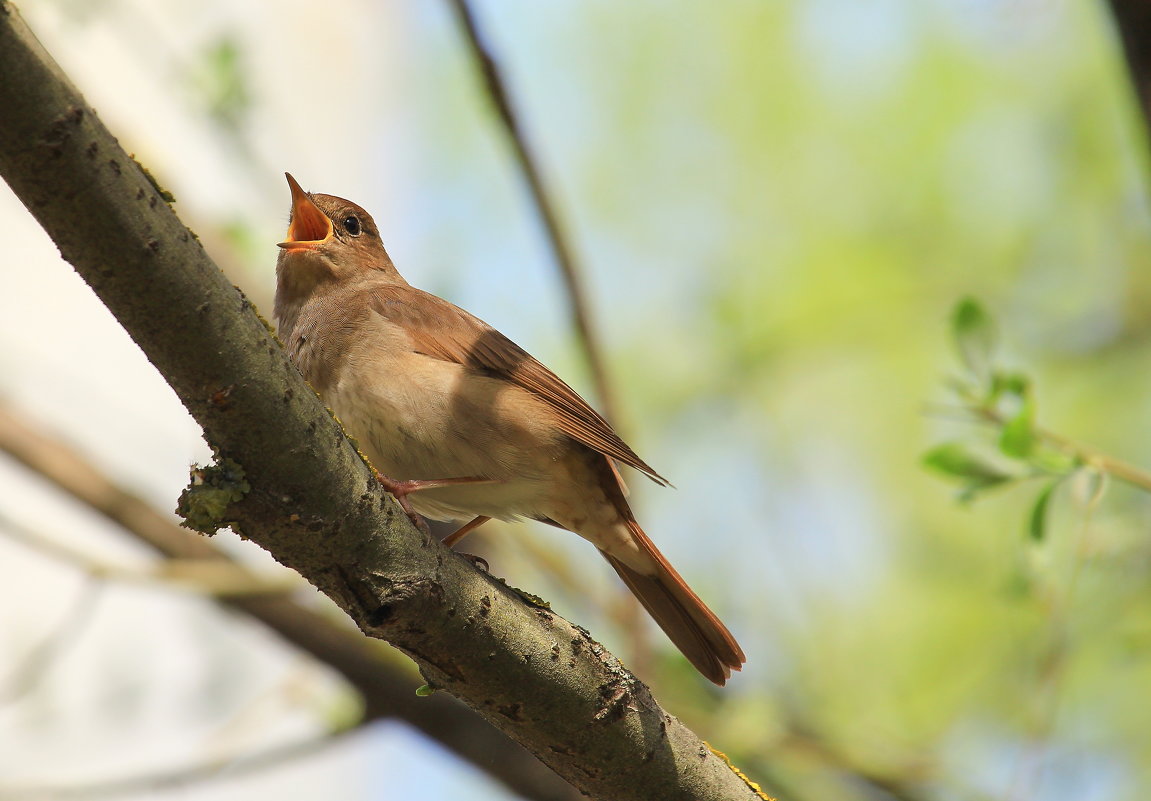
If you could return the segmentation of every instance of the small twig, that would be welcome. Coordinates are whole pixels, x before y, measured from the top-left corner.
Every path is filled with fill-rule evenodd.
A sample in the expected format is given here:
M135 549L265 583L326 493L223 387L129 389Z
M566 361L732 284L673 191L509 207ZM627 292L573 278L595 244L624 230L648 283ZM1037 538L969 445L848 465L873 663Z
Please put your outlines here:
M1115 478L1128 484L1147 491L1151 491L1151 473L1141 468L1043 429L1036 429L1036 433L1054 447L1077 456L1084 462Z
M480 36L473 13L467 0L452 0L471 51L481 71L486 90L506 130L535 206L545 229L547 237L566 287L572 321L582 346L602 413L610 421L618 420L614 398L607 375L607 369L591 318L590 308L579 268L573 255L573 250L560 222L556 210L544 185L539 167L512 104L498 64Z
M1113 457L1063 436L1042 428L1035 427L1034 434L1054 448L1085 463L1093 466L1119 480L1143 490L1151 492L1151 472L1127 462ZM989 408L977 408L978 419L994 425L1004 425L1007 421L997 410Z
M301 658L296 660L279 680L244 699L210 735L201 757L203 763L226 764L233 760L233 754L239 751L259 733L277 730L276 719L287 709L300 708L306 698L311 700L311 715L322 722L332 734L367 723L354 704L343 703L346 714L333 715L332 708L333 695L330 690L319 687L316 680L318 672L313 661Z
M930 403L922 405L922 413L928 418L947 422L974 423L989 422L977 412L966 406L960 406L943 403Z
M68 609L54 628L42 641L30 649L8 677L4 685L0 685L0 706L12 704L30 693L47 674L52 663L61 658L67 649L79 641L78 633L92 618L105 585L94 577L87 576Z

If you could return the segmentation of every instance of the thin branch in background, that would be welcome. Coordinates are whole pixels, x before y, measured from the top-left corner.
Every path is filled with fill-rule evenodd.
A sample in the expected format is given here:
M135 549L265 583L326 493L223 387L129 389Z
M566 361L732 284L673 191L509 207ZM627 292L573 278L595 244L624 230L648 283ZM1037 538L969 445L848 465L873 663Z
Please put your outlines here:
M335 731L301 741L273 747L254 753L232 757L226 760L211 760L203 763L161 772L129 776L97 783L93 782L74 785L7 787L0 784L0 801L45 801L61 799L89 799L118 797L185 787L189 785L229 779L274 768L320 751L340 741L344 735L356 728Z
M298 711L320 724L329 736L362 727L367 723L354 703L348 703L346 689L334 694L319 681L320 670L314 660L297 654L283 675L274 682L246 697L207 735L200 752L200 760L206 764L228 765L236 759L235 755L248 750L261 735L280 730L287 714Z
M608 421L618 426L620 420L602 349L595 329L581 271L550 196L544 185L540 168L514 108L498 63L480 35L474 14L468 0L451 0L463 29L469 49L482 74L485 89L497 111L513 147L518 164L527 182L532 201L542 222L557 265L564 280L572 324L584 353L601 412ZM614 616L620 629L634 633L628 661L641 674L648 674L651 661L651 643L642 624L639 604L630 593L622 593L623 597Z
M926 759L905 761L898 770L876 768L855 757L836 745L834 741L820 735L814 725L807 722L800 713L792 709L787 716L787 729L779 744L780 749L793 751L815 761L844 780L867 790L868 796L889 798L895 801L922 801L926 796L921 787L927 785L934 777L937 767L933 762Z
M541 171L513 106L498 64L480 36L474 15L467 0L451 0L465 34L469 48L482 74L485 88L502 121L514 150L520 169L526 179L533 203L544 226L547 238L564 281L572 322L585 355L602 414L610 421L618 421L617 411L598 337L592 323L590 308L579 267L573 254L573 248L564 230L549 194L545 189Z
M21 524L0 512L0 535L50 559L69 565L94 579L124 583L158 585L165 588L185 590L216 597L237 597L282 594L305 586L296 574L286 570L274 575L259 575L232 561L210 558L166 558L144 567L131 567L106 561Z
M32 647L0 686L0 707L15 703L31 692L47 674L51 665L61 659L68 649L80 640L79 634L92 620L105 584L93 576L85 576L80 588L68 609L54 628L41 642Z

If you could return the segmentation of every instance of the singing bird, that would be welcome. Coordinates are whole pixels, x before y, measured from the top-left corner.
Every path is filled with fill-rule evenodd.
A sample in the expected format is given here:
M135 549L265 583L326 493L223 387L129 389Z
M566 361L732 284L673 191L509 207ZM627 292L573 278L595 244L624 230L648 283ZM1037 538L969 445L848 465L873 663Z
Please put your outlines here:
M450 546L487 519L531 518L571 531L594 544L670 639L704 676L720 686L745 662L745 655L729 631L662 555L634 518L615 463L628 464L662 485L668 483L626 445L602 416L554 373L494 328L449 302L411 286L394 268L373 218L357 204L331 195L307 192L287 173L292 196L290 224L278 258L274 318L292 361L356 440L383 482L419 524L419 516L467 523L444 541Z

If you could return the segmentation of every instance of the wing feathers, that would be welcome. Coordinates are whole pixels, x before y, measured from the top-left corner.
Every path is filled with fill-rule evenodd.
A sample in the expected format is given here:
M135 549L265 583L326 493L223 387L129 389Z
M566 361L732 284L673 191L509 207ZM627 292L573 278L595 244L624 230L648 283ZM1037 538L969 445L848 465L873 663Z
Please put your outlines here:
M415 350L426 355L464 365L510 381L539 397L556 413L556 425L565 434L604 455L634 467L662 485L669 483L648 465L618 436L607 422L570 387L541 363L509 339L482 321L450 303L413 287L390 284L372 288L372 310L405 329Z

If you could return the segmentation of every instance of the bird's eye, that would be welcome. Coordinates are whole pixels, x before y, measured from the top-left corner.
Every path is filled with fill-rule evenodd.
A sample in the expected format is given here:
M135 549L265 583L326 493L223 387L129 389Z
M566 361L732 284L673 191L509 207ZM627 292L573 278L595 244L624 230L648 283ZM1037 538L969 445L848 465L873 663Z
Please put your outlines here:
M353 215L349 215L343 219L343 225L348 234L354 237L360 235L362 231L360 222L357 216Z

